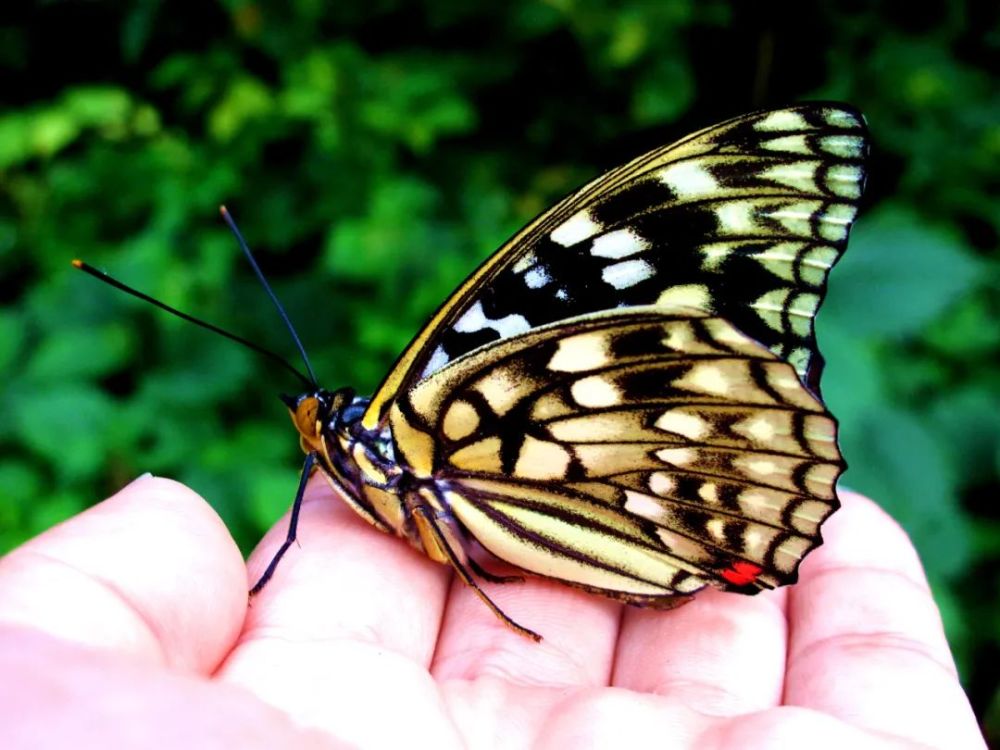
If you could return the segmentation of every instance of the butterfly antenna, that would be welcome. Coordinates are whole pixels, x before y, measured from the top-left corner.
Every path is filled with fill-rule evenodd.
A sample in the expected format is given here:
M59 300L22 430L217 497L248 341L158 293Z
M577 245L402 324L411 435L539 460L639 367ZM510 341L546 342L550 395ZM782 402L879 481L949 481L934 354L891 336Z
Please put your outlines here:
M318 387L318 383L308 358L304 347L295 329L282 305L268 283L251 252L248 245L224 204L220 209L220 213L237 240L243 252L286 326L296 346L303 361L313 388Z
M134 288L129 286L81 260L75 259L71 264L76 268L109 285L184 320L242 345L249 349L278 363L291 372L311 389L316 387L315 381L308 378L304 375L280 355L264 348L255 343L208 322L194 317L168 305Z

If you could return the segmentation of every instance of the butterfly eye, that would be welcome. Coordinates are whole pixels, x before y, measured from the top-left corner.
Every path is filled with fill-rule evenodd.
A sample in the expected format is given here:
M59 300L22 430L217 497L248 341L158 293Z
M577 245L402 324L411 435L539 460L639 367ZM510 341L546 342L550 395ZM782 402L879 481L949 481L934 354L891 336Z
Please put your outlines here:
M358 421L363 415L367 406L367 402L362 399L355 399L352 403L345 407L341 413L339 420L340 424L348 426Z
M306 396L299 400L292 415L293 421L298 432L310 442L322 433L322 425L320 421L320 400L314 396Z

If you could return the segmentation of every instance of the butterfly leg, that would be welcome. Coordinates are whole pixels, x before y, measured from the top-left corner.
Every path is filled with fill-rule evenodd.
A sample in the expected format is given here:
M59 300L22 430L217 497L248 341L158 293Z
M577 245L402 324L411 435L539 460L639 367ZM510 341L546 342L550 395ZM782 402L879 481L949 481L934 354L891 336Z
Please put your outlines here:
M489 582L501 584L512 583L524 583L525 577L518 575L512 575L506 576L494 574L487 570L472 557L467 558L469 566L477 576Z
M419 503L412 508L413 517L418 526L422 539L431 540L452 566L462 581L473 590L498 618L514 631L537 642L541 640L541 636L515 622L496 605L477 584L470 569L466 564L466 556L457 552L453 543L436 518L434 509ZM474 564L469 559L470 567Z
M264 572L259 579L249 591L251 597L260 592L273 575L280 561L289 548L296 540L296 536L300 510L306 486L315 464L316 453L308 453L305 459L298 488L292 505L290 519L286 538L273 557Z

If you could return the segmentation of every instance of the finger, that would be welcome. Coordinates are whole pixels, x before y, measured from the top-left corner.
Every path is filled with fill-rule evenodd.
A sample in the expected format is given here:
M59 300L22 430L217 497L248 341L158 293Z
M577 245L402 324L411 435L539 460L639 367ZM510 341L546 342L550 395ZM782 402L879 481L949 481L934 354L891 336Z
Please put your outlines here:
M671 611L630 609L626 611L616 657L612 684L645 693L662 694L704 713L719 716L738 715L775 706L781 701L786 649L785 591L781 589L751 596L707 590L696 595L693 601Z
M660 696L639 695L626 690L604 689L574 691L563 695L562 700L551 707L549 717L529 746L541 750L555 750L563 748L672 748L676 750L726 746L703 743L699 739L712 726L713 720L698 711ZM759 745L747 745L743 747L764 747ZM541 702L537 699L531 705Z
M482 582L481 586L498 607L519 624L542 635L542 641L537 643L509 628L497 618L472 591L458 580L453 581L442 632L431 671L439 681L452 679L471 680L487 675L500 675L516 684L557 687L606 685L609 679L621 608L616 602L554 582L537 578L529 578L519 583L493 584Z
M930 750L926 744L917 744L884 734L867 731L818 711L797 707L785 706L766 711L738 716L718 723L699 736L690 746L694 750L705 748L722 748L740 750L747 748L799 748L816 750Z
M87 649L29 630L0 626L0 701L5 748L59 749L77 747L196 748L214 747L247 750L293 747L297 750L342 747L327 736L302 730L285 716L243 692L188 675L165 670L155 670L116 655Z
M983 746L969 703L961 689L939 615L916 554L906 534L875 504L859 495L841 492L843 507L823 528L827 541L803 567L802 579L789 595L790 642L784 703L814 708L866 728L919 741L934 747L962 748Z
M402 540L378 531L358 517L321 477L314 477L307 487L301 510L297 545L292 546L279 565L273 578L253 600L243 637L219 672L219 679L243 687L294 717L299 724L338 732L338 736L369 746L402 745L418 724L444 748L452 745L445 739L451 728L432 718L440 715L436 691L427 673L442 616L450 572L416 553ZM255 581L285 537L287 518L273 528L250 557L251 580ZM406 698L393 704L391 721L371 722L371 706L386 704L388 694L398 692Z
M302 506L297 542L283 558L272 581L252 601L244 641L263 631L273 633L278 630L296 639L309 638L325 639L347 637L374 642L426 665L430 662L440 623L450 572L413 551L405 541L372 527L351 510L347 504L317 473L309 482ZM250 557L249 566L254 580L271 559L287 531L287 517L270 531Z
M219 517L198 495L178 483L149 476L133 482L114 496L19 547L0 561L0 622L21 625L84 644L113 650L150 662L209 673L228 652L240 631L246 607L245 568L239 551Z
M518 746L530 746L539 750L559 750L563 748L640 747L665 747L688 750L721 749L807 748L813 750L914 750L915 745L870 733L820 713L799 708L782 707L724 719L709 716L696 707L683 705L667 697L655 695L640 695L624 690L611 689L598 691L575 691L550 708L550 715L536 736ZM545 702L545 696L532 700L531 707ZM521 718L518 712L511 710L509 714Z

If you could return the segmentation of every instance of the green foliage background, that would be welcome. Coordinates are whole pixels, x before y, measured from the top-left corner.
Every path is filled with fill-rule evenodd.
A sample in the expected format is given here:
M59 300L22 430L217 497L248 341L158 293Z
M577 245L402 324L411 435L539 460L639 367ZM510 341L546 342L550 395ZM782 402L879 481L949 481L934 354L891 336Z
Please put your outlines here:
M988 664L1000 657L1000 322L998 171L1000 164L1000 102L996 77L1000 33L995 2L779 2L555 0L479 4L450 0L404 0L180 3L54 1L7 4L0 25L0 328L0 552L11 547L149 471L183 480L212 501L246 550L286 508L295 487L299 448L276 393L298 388L279 368L72 272L68 260L80 256L159 298L292 355L290 343L215 211L227 202L299 327L324 384L371 390L424 318L473 267L526 220L602 169L709 123L756 108L812 98L847 99L867 112L875 147L866 206L819 319L827 398L841 422L848 485L871 494L908 528L924 559L974 703L995 734L1000 731L1000 697Z

